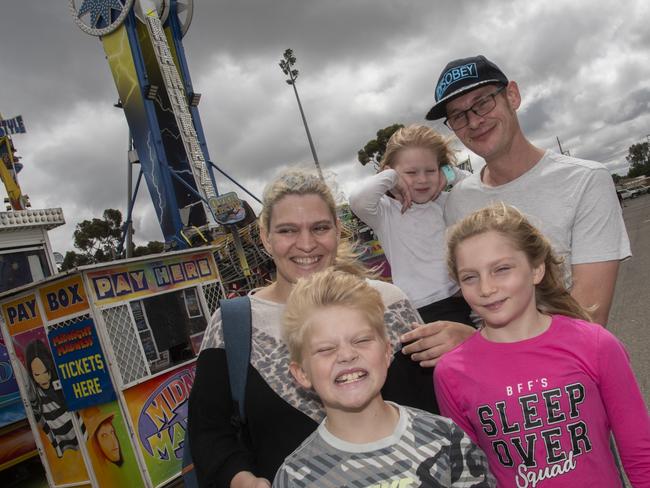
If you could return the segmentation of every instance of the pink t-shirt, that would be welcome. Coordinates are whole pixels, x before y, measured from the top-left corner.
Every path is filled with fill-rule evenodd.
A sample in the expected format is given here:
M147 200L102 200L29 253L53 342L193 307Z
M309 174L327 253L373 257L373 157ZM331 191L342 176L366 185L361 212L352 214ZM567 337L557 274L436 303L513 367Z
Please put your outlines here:
M491 469L501 488L566 487L622 487L610 446L610 432L614 433L624 468L634 487L650 487L650 419L624 347L610 332L598 325L556 314L548 331L534 338L514 343L492 343L478 333L442 358L434 372L435 389L442 414L451 417L487 454Z

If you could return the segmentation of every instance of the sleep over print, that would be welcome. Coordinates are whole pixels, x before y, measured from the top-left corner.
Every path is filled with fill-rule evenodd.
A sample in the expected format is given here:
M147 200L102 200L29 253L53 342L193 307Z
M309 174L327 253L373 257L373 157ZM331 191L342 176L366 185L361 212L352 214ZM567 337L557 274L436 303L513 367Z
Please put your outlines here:
M560 315L554 315L549 329L536 337L511 343L490 342L478 332L444 356L434 370L436 392L442 414L450 417L485 451L499 488L559 488L592 487L614 488L622 486L610 445L610 434L614 435L624 469L633 487L650 487L650 418L623 345L602 326Z

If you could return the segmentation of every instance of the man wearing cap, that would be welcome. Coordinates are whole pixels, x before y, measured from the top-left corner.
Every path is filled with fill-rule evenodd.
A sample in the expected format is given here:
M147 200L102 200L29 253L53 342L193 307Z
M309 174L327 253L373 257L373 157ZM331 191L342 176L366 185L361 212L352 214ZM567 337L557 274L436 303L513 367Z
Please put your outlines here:
M614 291L620 260L630 256L630 246L612 178L606 168L600 163L573 158L536 147L523 135L516 113L522 101L517 83L509 80L498 67L483 56L450 61L439 77L435 92L436 103L426 116L428 120L446 118L444 122L468 149L485 159L486 164L480 173L473 174L456 185L446 202L445 217L447 224L451 225L466 215L495 201L501 201L515 206L527 214L551 242L557 254L565 259L567 283L571 285L571 293L582 306L590 310L595 322L606 324Z

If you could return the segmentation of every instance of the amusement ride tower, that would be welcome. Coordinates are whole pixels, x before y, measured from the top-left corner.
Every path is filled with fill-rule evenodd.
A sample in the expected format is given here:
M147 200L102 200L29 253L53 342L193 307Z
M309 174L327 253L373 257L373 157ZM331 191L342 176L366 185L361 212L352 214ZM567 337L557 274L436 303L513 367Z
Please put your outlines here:
M224 216L241 206L235 194L220 196L218 191L198 110L200 96L193 88L183 47L182 40L192 21L193 5L192 0L70 0L70 7L74 20L84 32L100 38L118 91L119 99L117 106L123 109L128 123L134 149L129 156L129 161L138 161L150 193L159 223L168 249L179 249L212 242Z

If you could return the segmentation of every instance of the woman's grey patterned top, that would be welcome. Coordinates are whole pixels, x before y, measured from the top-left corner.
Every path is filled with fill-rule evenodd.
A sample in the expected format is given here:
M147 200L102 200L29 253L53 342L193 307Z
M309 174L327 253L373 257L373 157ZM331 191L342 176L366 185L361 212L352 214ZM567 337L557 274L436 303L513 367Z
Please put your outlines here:
M273 302L257 297L254 290L250 295L252 318L251 364L274 392L293 407L301 411L318 423L324 419L325 414L322 404L314 392L303 389L294 381L289 372L289 352L281 337L281 322L285 305ZM368 280L369 284L379 291L386 307L385 321L394 353L401 349L400 335L411 330L411 323L416 322L421 323L421 319L402 291L394 285L376 280ZM212 348L224 348L220 309L217 310L210 320L203 339L201 350Z

